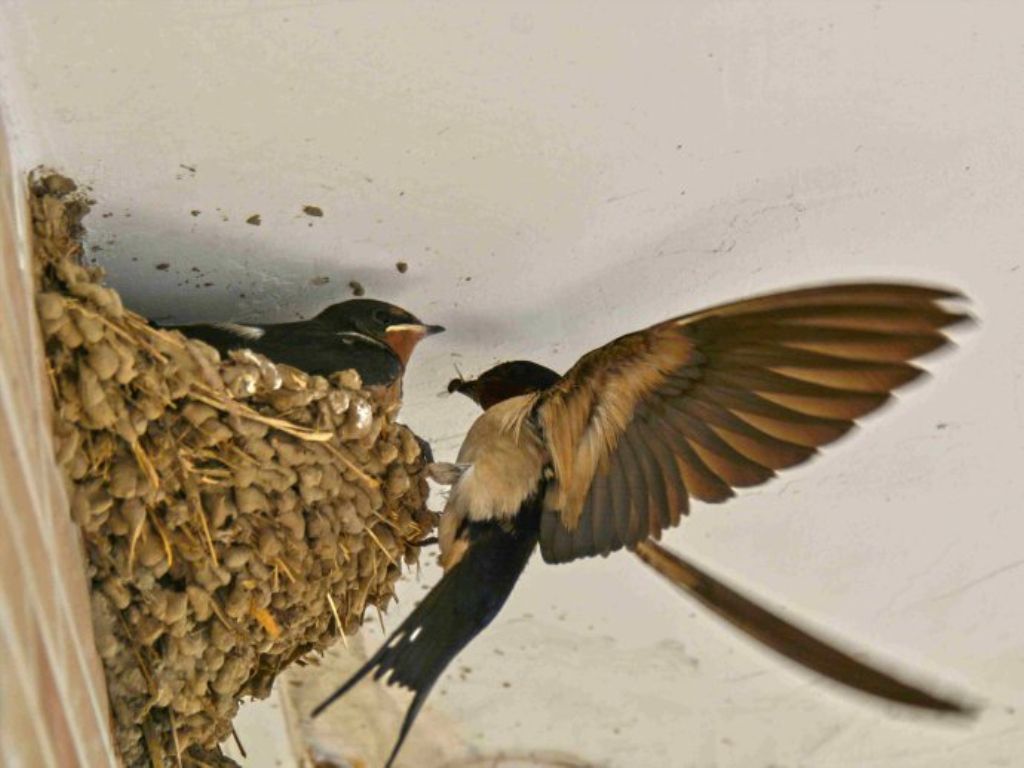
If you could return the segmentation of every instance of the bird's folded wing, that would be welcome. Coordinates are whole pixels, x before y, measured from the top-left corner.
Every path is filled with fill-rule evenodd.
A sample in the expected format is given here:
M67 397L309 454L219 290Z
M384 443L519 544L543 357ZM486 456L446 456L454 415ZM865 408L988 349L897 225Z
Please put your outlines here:
M961 297L949 291L899 284L840 284L761 296L704 310L622 337L583 356L561 381L536 399L532 416L546 439L555 473L541 527L541 551L547 562L563 562L632 546L678 523L691 498L716 503L735 495L733 489L763 484L779 470L808 460L818 448L846 434L855 420L885 404L893 390L922 374L910 361L949 342L942 330L968 316L942 307L942 301Z

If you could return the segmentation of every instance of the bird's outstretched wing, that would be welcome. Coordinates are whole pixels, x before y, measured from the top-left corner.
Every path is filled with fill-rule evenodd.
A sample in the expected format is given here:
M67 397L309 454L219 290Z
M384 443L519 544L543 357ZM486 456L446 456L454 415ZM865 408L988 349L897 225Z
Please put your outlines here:
M654 542L648 541L637 544L636 555L655 571L750 637L788 658L837 682L883 699L918 708L961 714L971 714L974 710L969 705L933 694L859 660L772 612L684 558Z
M908 361L947 344L943 329L968 317L942 307L943 300L962 298L955 292L901 284L839 284L773 294L730 303L680 317L622 337L585 355L555 386L539 394L531 405L532 418L548 443L554 474L541 524L540 544L546 562L563 562L633 546L678 523L691 498L716 504L734 495L733 489L757 485L773 477L777 470L800 464L851 429L855 420L886 403L892 390L918 377L922 371Z

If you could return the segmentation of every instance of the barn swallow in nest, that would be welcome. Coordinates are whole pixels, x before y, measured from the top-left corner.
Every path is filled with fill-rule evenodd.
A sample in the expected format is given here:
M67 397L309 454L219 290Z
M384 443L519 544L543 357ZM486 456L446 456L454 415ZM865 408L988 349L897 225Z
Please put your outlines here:
M438 529L443 578L366 664L314 711L316 715L368 674L415 692L387 766L392 764L432 686L452 659L498 614L538 543L544 560L554 564L627 549L739 628L792 659L855 688L911 706L945 712L967 712L969 707L915 688L853 659L774 615L704 571L653 543L688 512L691 499L716 504L816 455L817 449L849 432L856 419L882 406L893 391L923 373L909 361L949 343L943 329L968 318L941 305L944 300L962 298L955 292L898 284L836 284L765 295L684 315L619 338L583 356L564 376L530 362L505 363L474 381L455 380L449 389L467 394L486 409L466 434L455 464L437 466L436 476L453 485Z
M172 326L186 335L206 342L224 354L234 349L249 349L265 356L275 363L290 365L309 374L326 376L338 371L353 369L358 372L365 387L386 387L400 380L417 343L426 337L444 331L442 326L425 324L403 308L372 299L354 299L329 306L310 320L272 324L242 324L229 322Z

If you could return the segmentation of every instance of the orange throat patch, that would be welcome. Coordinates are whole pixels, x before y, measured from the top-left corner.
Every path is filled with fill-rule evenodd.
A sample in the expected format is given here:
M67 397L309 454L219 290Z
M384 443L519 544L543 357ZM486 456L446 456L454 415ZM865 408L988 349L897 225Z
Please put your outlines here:
M423 330L405 328L400 330L388 331L385 335L385 340L388 345L400 359L403 369L407 367L408 362L415 347L426 335Z

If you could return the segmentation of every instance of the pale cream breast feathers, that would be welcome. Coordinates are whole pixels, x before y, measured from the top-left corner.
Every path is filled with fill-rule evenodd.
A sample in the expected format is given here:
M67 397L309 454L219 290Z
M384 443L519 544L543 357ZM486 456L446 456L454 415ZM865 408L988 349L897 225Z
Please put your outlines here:
M442 517L439 540L443 556L453 546L456 533L463 519L484 520L516 515L524 501L537 490L546 461L544 446L532 424L526 419L533 402L533 397L524 396L509 399L489 409L474 422L463 443L457 459L458 464L468 466L453 486Z

